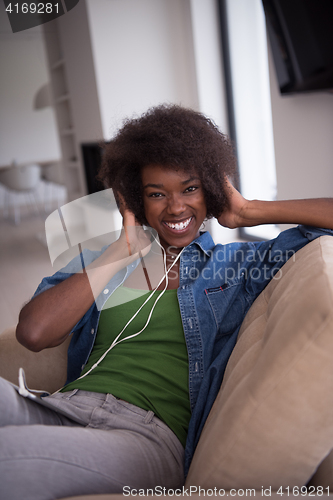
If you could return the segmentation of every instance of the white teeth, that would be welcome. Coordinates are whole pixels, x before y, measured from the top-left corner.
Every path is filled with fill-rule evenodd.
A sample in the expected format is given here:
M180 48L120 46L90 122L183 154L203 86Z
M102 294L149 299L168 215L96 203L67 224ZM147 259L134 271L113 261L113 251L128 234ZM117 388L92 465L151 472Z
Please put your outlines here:
M192 219L192 217L183 222L174 224L165 222L167 226L173 229L180 230L181 230L187 227L191 221Z

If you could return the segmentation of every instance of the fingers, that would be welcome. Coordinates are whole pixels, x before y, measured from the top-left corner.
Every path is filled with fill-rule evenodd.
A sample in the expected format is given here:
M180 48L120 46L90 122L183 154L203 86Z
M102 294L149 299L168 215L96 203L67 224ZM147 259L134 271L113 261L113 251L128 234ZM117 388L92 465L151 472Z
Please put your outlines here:
M127 247L129 255L132 255L131 247L128 233L127 226L125 225L124 227L125 231Z
M225 185L226 191L232 195L235 192L237 192L237 190L234 186L230 180L226 175L225 177Z
M126 209L122 215L123 217L123 225L124 227L129 226L135 226L139 225L136 220L136 219L134 215L130 210Z
M115 192L115 197L119 211L124 218L124 212L125 212L127 208L125 200L123 196L120 192Z
M151 244L150 232L146 233L142 227L143 226L136 226L125 225L121 234L119 241L123 241L124 249L126 248L127 252L126 256L136 256L136 258L140 258L150 252Z
M225 175L224 177L226 186L229 187L229 186L233 187L233 186L228 176Z
M117 201L119 210L123 218L123 225L124 229L122 237L126 236L125 237L128 254L130 256L137 254L138 252L142 255L148 253L151 245L151 241L145 233L140 223L136 219L134 213L128 209L124 196L118 192L114 194Z
M118 208L123 218L123 223L124 227L129 226L140 225L137 221L133 212L128 209L125 199L121 193L119 192L118 192L114 194L117 202Z

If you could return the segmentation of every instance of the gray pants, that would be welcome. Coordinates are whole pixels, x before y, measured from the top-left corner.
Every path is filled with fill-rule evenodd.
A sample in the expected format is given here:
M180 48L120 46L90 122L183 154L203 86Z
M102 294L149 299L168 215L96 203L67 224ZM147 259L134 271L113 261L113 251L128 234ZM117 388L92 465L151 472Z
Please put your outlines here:
M54 411L26 398L21 397L9 383L0 378L0 500L47 500L84 494L121 493L130 489L145 489L157 487L178 488L184 483L183 467L184 449L172 431L150 411L144 410L108 394L102 394L77 390L66 393L59 393L46 398L55 407ZM57 412L57 407L69 416Z

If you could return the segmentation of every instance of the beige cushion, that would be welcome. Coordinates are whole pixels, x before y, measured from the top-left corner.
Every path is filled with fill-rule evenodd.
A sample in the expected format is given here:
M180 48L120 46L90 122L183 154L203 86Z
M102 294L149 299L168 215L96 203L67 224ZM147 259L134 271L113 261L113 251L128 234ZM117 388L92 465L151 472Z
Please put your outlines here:
M283 277L272 281L258 298L247 315L241 329L238 342L229 362L221 389L204 428L185 485L199 485L205 488L252 488L271 487L275 490L282 486L300 486L307 483L320 463L333 447L333 240L328 236L316 240L305 247L286 263L282 270Z
M332 495L333 489L333 451L331 451L329 455L323 460L316 471L306 486L323 486L325 489L325 493L327 493L326 487L328 488Z
M0 336L0 376L16 384L18 383L18 371L21 366L25 370L27 385L32 389L36 389L45 390L52 393L63 386L66 380L67 364L67 351L70 340L69 338L61 345L57 347L44 350L38 353L31 352L16 341L15 328L11 328L4 331Z

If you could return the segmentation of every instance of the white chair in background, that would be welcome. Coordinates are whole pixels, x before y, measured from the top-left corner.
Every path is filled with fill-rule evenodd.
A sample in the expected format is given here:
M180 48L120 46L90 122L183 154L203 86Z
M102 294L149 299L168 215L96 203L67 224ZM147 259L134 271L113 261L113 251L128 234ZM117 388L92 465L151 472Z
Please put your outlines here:
M38 210L38 206L36 196L36 189L40 181L41 173L41 166L34 164L20 166L14 165L12 167L0 170L0 182L5 188L4 216L8 216L9 212L11 198L13 199L14 217L15 224L19 224L20 220L20 198L18 194L23 193L29 196L33 201L37 210Z

